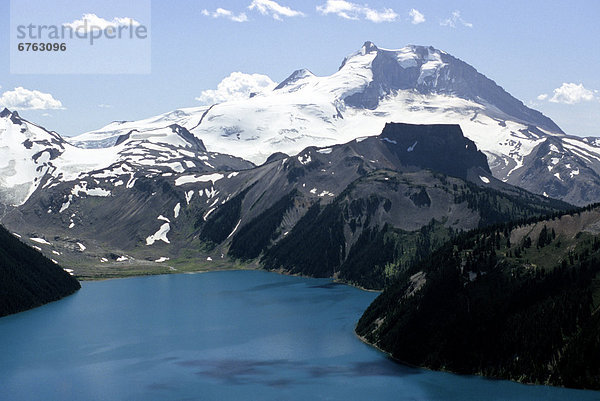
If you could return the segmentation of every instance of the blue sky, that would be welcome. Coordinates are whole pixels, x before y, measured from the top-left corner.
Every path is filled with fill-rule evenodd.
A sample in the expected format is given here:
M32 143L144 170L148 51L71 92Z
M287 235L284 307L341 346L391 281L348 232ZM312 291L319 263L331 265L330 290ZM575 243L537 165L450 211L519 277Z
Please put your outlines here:
M405 1L380 0L368 1L321 0L315 1L266 0L203 1L195 0L131 0L127 2L112 0L81 0L76 2L54 1L52 12L36 6L42 0L13 0L29 11L33 22L42 23L52 14L52 23L68 23L91 13L105 20L128 17L150 26L150 74L10 74L10 1L0 0L0 79L0 102L23 106L19 112L27 118L64 135L73 135L100 127L114 120L135 120L170 111L176 108L201 105L197 99L206 90L213 89L232 72L267 74L274 82L280 82L296 69L307 68L317 75L328 75L335 72L345 56L359 49L367 39L384 48L399 48L409 44L433 45L467 62L521 100L552 118L570 135L600 136L599 118L600 114L600 49L597 41L600 36L600 2L595 0L553 1L524 1L415 0ZM119 62L119 55L101 53L108 64ZM151 22L146 12L151 1ZM41 107L38 111L26 108Z

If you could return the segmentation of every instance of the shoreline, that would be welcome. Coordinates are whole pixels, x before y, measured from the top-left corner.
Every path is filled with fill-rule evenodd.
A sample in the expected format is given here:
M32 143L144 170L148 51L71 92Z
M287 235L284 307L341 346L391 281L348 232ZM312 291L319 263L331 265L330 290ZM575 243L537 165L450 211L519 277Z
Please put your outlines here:
M481 373L470 373L464 374L445 369L434 369L424 366L415 365L394 357L391 353L370 342L364 337L356 333L356 325L354 329L354 334L362 343L384 354L395 363L416 369L419 369L431 372L437 372L446 373L459 376L467 376L478 377L486 380L497 381L506 381L515 383L526 386L543 386L553 388L600 393L600 390L588 389L584 388L568 387L561 385L546 383L535 383L499 377L487 376Z
M102 277L101 275L95 276L90 276L82 277L74 276L78 281L83 282L95 282L112 280L132 278L156 276L170 275L185 274L198 274L211 272L228 271L241 271L264 270L264 269L248 267L234 267L230 268L225 268L205 269L193 271L183 271L175 270L162 272L152 273L152 272L137 274L127 274L117 275L109 277Z
M310 278L326 278L332 280L333 283L346 285L366 292L377 293L381 294L384 289L371 289L363 287L359 285L343 281L333 277L315 277L302 274L291 273L283 269L271 270L265 269L257 265L248 264L239 266L208 269L208 268L199 270L187 271L174 270L154 273L150 272L138 274L128 274L116 275L112 277L92 276L82 277L74 276L79 282L93 282L140 277L180 274L196 274L212 272L227 271L264 271L288 276Z

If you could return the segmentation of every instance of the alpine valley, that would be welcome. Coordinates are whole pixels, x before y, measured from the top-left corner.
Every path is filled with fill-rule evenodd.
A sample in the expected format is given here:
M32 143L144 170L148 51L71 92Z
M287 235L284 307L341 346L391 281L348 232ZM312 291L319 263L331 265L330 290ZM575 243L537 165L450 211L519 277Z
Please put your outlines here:
M597 350L598 274L596 267L598 224L597 209L571 210L600 201L600 140L567 135L551 119L529 108L465 62L432 47L412 46L387 51L367 41L359 51L345 58L336 74L319 78L306 69L296 71L273 89L242 100L177 110L141 121L114 122L103 128L68 139L47 130L6 109L0 113L0 223L20 239L81 279L247 267L318 277L329 277L368 289L386 289L361 319L357 333L403 361L424 366L533 382L597 388L598 365L572 367L579 356ZM530 334L535 321L553 329L551 338L526 352L514 344L503 324L517 325ZM503 348L488 349L492 335ZM474 363L468 351L488 359ZM398 344L410 344L410 350L398 349ZM507 297L523 302L515 307Z
M232 260L261 262L264 267L332 277L379 289L388 277L393 277L399 264L406 263L442 244L453 232L567 208L566 203L587 204L600 198L596 162L600 160L594 140L567 136L550 119L527 107L466 63L432 47L410 46L397 50L384 50L367 41L359 51L345 58L336 74L318 78L306 70L297 70L271 91L256 94L245 100L176 111L142 121L115 122L99 130L66 139L6 110L0 113L0 191L1 223L26 238L45 238L43 253L73 267L79 277L138 274L142 271L160 272L185 269L200 258L208 268L230 264ZM381 259L377 268L365 267L356 272L365 242L382 241L391 235L406 244ZM335 230L320 252L310 252L310 260L292 260L287 248L300 250L315 229L336 221ZM405 124L447 124L426 127Z
M168 269L155 266L154 261L170 262L212 258L211 266L231 255L245 260L267 255L263 251L289 234L297 239L293 229L311 209L311 215L330 204L342 210L357 202L377 216L376 220L355 209L368 231L394 228L413 233L431 226L439 243L453 230L466 230L499 220L487 221L479 209L488 207L508 218L519 218L556 209L558 203L531 194L579 205L600 199L598 170L600 155L593 140L567 136L552 120L529 108L466 63L432 47L410 46L397 50L384 50L367 41L359 51L345 58L336 74L318 78L306 70L297 70L270 92L256 94L245 100L176 111L142 121L115 122L99 130L68 139L21 118L17 113L5 109L0 115L0 198L2 223L27 238L44 236L52 245L43 251L73 265L78 276L96 275L111 265L120 276L124 266L150 263L148 269ZM280 206L267 238L249 255L240 252L238 236L251 229L250 222ZM467 186L478 191L494 190L521 202L523 194L533 209L507 212L506 207L468 200ZM364 230L356 229L357 217L346 213L340 262L346 258ZM394 189L394 197L376 187L389 169L389 180L408 183ZM386 126L390 122L416 124L458 124L455 128L441 127L414 131L414 127ZM424 167L463 181L438 183L432 173L406 171L409 165L419 171ZM453 148L468 148L451 156L441 141L450 141ZM447 168L457 163L463 169L449 170L436 165L443 153ZM214 220L223 232L214 237L206 233ZM218 218L229 210L233 221L223 225ZM377 207L367 201L372 194L381 198ZM334 267L326 267L327 275L338 274ZM414 252L407 252L404 261L411 260ZM434 140L447 131L455 134ZM406 201L417 209L406 209Z
M510 220L527 218L570 208L567 203L531 193L493 178L485 157L471 140L464 137L459 125L428 125L386 124L382 134L324 148L309 147L292 157L276 153L260 167L235 157L207 151L202 142L180 126L124 135L109 149L79 149L10 113L4 120L8 131L32 136L21 147L33 154L31 160L42 165L32 170L39 184L22 205L8 207L2 223L60 262L73 268L80 278L106 277L140 273L140 269L155 272L184 271L189 268L230 266L232 262L259 263L266 268L324 277L334 277L365 287L380 288L404 266L443 244L453 233ZM82 166L69 164L69 153L82 154L78 160L93 161L88 170L69 178L70 172ZM96 152L107 155L102 169L93 157ZM37 148L50 145L54 152Z

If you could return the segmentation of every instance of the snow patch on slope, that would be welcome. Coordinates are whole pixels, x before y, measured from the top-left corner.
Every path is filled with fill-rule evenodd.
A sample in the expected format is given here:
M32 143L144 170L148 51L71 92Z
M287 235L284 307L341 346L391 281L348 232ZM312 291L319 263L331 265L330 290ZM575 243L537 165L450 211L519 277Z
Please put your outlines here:
M162 241L168 244L170 243L170 242L167 237L168 232L169 234L170 228L170 224L168 223L164 223L157 231L157 232L150 236L146 238L146 245L150 246L154 244L154 243L158 241Z
M224 174L216 173L215 174L197 175L190 175L178 177L175 181L175 186L180 186L185 184L203 182L210 182L214 183L224 178Z

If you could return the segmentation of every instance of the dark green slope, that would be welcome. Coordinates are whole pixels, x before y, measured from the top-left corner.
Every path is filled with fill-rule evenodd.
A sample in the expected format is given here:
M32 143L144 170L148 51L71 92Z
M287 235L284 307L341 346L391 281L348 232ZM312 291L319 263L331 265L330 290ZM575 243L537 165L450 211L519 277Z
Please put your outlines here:
M257 258L261 253L264 250L281 234L278 230L284 218L286 212L293 207L295 198L299 196L299 192L293 189L290 193L284 196L271 207L260 214L246 225L234 236L230 246L228 254L236 258L244 260L249 260Z
M415 264L381 294L366 311L357 325L358 334L400 360L415 365L467 374L477 374L526 382L600 389L600 237L596 227L600 221L600 210L596 207L527 224L510 223L459 235L423 261Z
M355 181L329 205L316 203L299 221L287 235L275 243L262 242L262 263L265 268L319 277L334 277L353 284L374 289L382 288L413 263L428 255L448 240L454 233L476 227L484 227L501 222L546 214L557 210L566 204L543 204L534 199L513 196L493 189L480 187L455 177L451 177L425 170L407 173L384 170L378 170ZM254 230L258 231L270 220L262 218L256 220ZM260 252L256 248L253 257Z
M80 287L79 282L58 266L38 252L19 241L5 229L0 226L0 317L30 309L60 299L77 291Z

